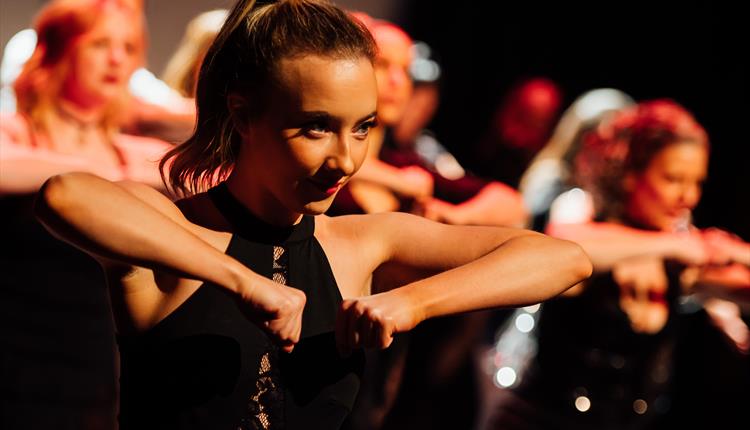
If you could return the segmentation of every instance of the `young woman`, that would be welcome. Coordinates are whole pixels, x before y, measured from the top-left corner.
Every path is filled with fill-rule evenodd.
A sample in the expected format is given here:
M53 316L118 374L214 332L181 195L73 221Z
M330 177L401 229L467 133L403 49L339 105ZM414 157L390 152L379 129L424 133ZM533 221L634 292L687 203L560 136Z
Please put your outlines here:
M375 44L366 29L342 11L325 2L300 0L258 4L242 0L234 7L202 65L197 89L198 127L193 137L166 156L171 186L186 193L212 187L174 204L148 187L126 183L117 185L89 174L60 175L46 182L38 207L39 218L56 234L95 255L104 265L109 281L121 352L121 428L166 427L205 428L338 428L349 410L357 392L363 347L387 347L396 333L409 330L426 318L498 306L513 306L546 300L589 275L590 264L579 246L526 231L483 227L453 227L398 213L330 218L322 216L339 190L359 168L367 151L369 129L375 125L377 96L373 66ZM371 290L371 272L385 263L411 265L437 274L386 292Z
M89 171L112 180L131 179L162 188L157 162L171 146L157 140L129 136L120 132L120 119L128 102L128 81L133 70L141 63L144 47L144 26L140 0L55 0L47 3L37 16L34 25L38 38L35 49L15 82L17 112L0 116L0 213L4 214L0 228L0 264L3 268L3 279L0 291L0 325L4 328L0 341L1 381L0 396L3 400L3 424L10 427L105 428L115 425L116 357L111 312L100 266L86 254L55 239L34 219L32 208L35 195L45 180L53 175L71 171Z
M49 4L38 15L34 26L38 36L37 46L14 83L17 100L17 113L5 114L0 122L0 195L17 194L37 191L43 182L51 175L75 170L92 172L110 179L129 179L160 186L158 160L170 146L159 140L120 134L120 126L127 116L129 100L128 81L132 73L142 62L145 44L144 22L139 2L131 0L114 0L99 2L88 0L58 0Z
M690 213L699 200L708 165L708 140L705 131L686 110L672 101L655 100L624 109L586 135L576 158L574 176L578 184L593 194L595 213L593 219L572 223L555 213L561 206L553 205L548 232L580 242L591 257L595 272L591 279L565 292L565 297L543 304L538 327L538 353L525 379L506 396L498 410L493 428L531 429L535 428L618 429L643 429L661 425L669 418L677 422L687 410L674 411L680 392L674 389L676 361L685 343L695 343L692 319L681 304L690 294L726 297L745 303L750 296L750 245L728 234L715 231L702 232L691 226ZM727 405L742 405L743 388L727 385L721 386ZM694 369L685 379L685 385L697 386L705 369ZM702 415L710 422L723 422L721 415ZM749 376L740 372L729 377L737 381ZM709 377L721 378L719 369ZM579 188L568 193L583 193Z

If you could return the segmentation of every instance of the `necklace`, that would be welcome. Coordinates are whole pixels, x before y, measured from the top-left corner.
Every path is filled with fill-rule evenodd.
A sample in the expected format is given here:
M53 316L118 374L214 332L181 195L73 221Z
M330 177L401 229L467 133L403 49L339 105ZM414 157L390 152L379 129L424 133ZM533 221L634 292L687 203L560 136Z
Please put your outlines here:
M75 130L77 142L79 149L92 142L86 140L90 137L92 132L98 131L104 144L113 151L120 168L125 168L126 164L125 156L120 149L114 143L111 135L105 131L101 125L98 117L93 119L85 120L61 103L55 103L56 111L60 120L73 126Z
M62 103L56 103L55 105L57 114L62 121L69 124L74 127L78 144L82 145L86 143L86 138L90 133L98 128L98 119L85 120L65 107Z

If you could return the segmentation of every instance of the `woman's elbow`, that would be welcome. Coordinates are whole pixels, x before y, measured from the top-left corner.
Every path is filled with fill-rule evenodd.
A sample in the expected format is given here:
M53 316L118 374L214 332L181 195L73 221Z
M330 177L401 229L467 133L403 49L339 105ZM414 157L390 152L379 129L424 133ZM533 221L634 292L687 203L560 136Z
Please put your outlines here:
M574 242L568 241L563 241L568 249L569 258L566 260L570 262L572 275L575 280L574 285L590 277L593 272L593 265L588 255L580 245Z
M47 224L64 217L74 206L76 189L79 188L81 182L85 181L87 177L92 175L85 173L73 172L53 176L46 180L40 189L35 202L34 209L35 216L43 223Z

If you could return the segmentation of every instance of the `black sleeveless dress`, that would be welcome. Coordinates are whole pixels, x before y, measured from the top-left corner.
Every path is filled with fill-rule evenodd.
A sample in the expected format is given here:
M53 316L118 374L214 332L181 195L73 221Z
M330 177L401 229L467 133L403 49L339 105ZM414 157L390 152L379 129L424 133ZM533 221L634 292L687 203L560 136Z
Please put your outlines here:
M243 315L244 305L225 289L211 284L204 284L179 307L147 332L134 336L118 336L121 358L121 391L120 426L121 430L150 428L171 429L338 429L350 411L359 387L364 360L362 351L357 351L345 359L338 355L333 332L337 308L342 299L324 251L314 236L315 218L306 215L296 226L281 228L264 223L244 208L222 184L208 192L216 206L233 227L234 232L226 253L261 275L304 291L307 299L303 314L301 340L290 355L278 349L257 326Z

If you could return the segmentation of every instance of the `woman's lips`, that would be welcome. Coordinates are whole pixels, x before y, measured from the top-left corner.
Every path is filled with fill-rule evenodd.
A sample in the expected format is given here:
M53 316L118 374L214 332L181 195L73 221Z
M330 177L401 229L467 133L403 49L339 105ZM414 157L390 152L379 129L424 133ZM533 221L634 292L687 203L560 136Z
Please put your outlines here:
M327 195L331 195L336 193L343 185L345 181L341 180L330 181L310 179L309 181L318 189Z

